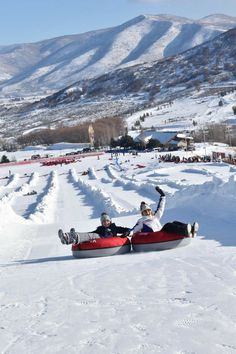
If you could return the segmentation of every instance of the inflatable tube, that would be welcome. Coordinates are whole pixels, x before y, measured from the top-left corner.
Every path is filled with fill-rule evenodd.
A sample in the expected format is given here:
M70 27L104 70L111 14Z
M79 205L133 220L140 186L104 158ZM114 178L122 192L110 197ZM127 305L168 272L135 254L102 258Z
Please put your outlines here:
M122 254L129 253L131 249L131 245L130 241L127 237L123 238L119 237L113 237L109 238L101 238L95 239L90 241L72 245L72 255L76 258L81 258L100 257L117 255Z
M191 241L191 239L192 238L181 235L174 234L172 233L168 233L164 231L161 231L157 232L152 232L148 233L142 232L134 234L131 240L133 250L136 252L154 251L165 250L188 245Z

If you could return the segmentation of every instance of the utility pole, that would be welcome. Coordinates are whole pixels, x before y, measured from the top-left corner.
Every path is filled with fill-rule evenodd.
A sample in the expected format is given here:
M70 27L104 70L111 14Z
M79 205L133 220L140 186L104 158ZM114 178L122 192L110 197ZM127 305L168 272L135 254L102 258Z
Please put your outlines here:
M206 142L205 129L204 128L202 129L203 133L204 147L205 153L205 157L207 155L206 150Z
M231 132L231 127L229 126L227 126L227 129L229 141L229 146L232 146Z

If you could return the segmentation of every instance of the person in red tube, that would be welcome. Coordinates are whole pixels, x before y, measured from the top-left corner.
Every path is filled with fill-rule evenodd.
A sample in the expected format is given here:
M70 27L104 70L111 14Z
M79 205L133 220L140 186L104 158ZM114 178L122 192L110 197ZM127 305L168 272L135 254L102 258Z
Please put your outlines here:
M99 238L106 238L119 236L120 237L126 237L128 236L130 232L130 228L118 226L114 223L112 221L110 217L107 213L103 212L100 217L101 225L97 227L94 231L88 232L76 232L74 228L71 228L70 232L66 233L65 234L61 228L58 232L58 236L61 241L62 244L77 244L79 243L88 241Z
M138 220L136 224L132 230L132 234L139 232L148 232L167 231L165 232L180 234L189 237L195 237L199 228L199 224L195 221L192 225L190 224L183 223L179 221L175 221L167 223L162 227L160 220L164 212L166 200L165 192L157 185L155 188L160 195L156 210L154 212L152 209L146 202L142 201L140 205L140 210L142 217Z

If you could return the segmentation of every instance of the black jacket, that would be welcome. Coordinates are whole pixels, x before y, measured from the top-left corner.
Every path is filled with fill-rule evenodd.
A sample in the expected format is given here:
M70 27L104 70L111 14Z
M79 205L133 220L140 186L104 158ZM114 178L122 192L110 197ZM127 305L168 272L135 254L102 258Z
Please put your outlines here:
M115 223L110 223L112 224L108 227L105 227L101 225L102 226L98 226L96 230L92 231L93 233L97 233L102 238L106 238L110 237L117 236L117 234L128 235L130 230L129 228L118 226L115 225Z

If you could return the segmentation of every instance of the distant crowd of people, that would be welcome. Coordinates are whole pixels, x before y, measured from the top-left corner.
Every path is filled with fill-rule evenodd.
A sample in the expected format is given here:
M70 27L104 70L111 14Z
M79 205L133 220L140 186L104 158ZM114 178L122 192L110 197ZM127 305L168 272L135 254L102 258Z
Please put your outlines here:
M175 155L170 154L166 154L164 155L160 155L158 159L159 159L159 162L168 162L181 163L185 163L204 162L210 162L211 160L211 156L207 155L203 156L197 156L199 155L188 157L182 157Z
M223 159L223 162L228 163L234 165L236 165L236 158L235 158L231 156L228 157Z

